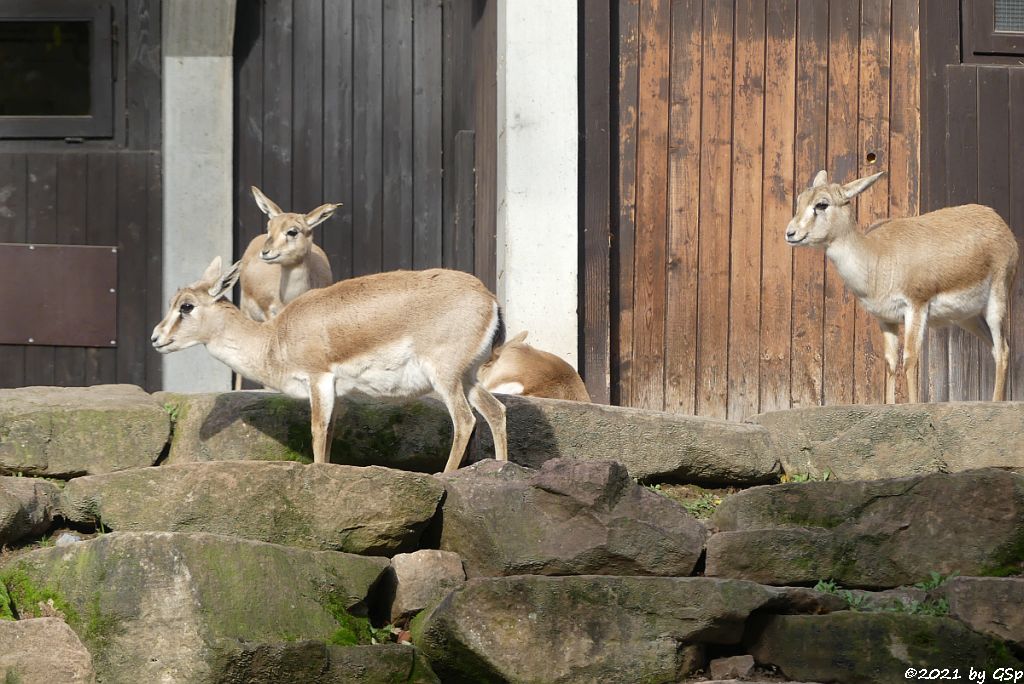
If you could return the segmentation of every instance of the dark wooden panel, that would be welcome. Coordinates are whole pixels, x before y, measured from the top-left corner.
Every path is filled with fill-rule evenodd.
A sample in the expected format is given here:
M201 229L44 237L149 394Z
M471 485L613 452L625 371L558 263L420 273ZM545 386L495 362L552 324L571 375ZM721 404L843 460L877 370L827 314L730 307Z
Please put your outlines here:
M382 214L383 270L407 269L413 266L413 166L412 151L413 129L413 64L412 0L384 0L383 15L383 157L382 162L383 184Z
M1010 299L1008 340L1010 347L1010 357L1008 379L1008 398L1019 401L1024 399L1024 267L1018 264ZM1009 73L1009 87L1008 110L1011 114L1009 132L1009 158L1013 160L1024 159L1024 69L1011 69ZM1009 223L1017 239L1019 247L1024 248L1024 167L1017 162L1009 166L1011 195Z
M496 290L497 274L496 256L497 184L497 0L473 0L474 12L472 46L474 77L474 108L476 193L475 202L476 225L474 253L475 259L474 272L492 292ZM610 11L611 0L603 0L606 11ZM610 61L605 65L610 71ZM604 119L608 123L610 114Z
M351 3L327 2L324 8L325 35L330 36L324 43L324 195L325 201L344 204L324 228L323 247L329 257L335 279L350 278L353 274L353 206L355 199L353 193L353 120L352 82L353 70L353 15Z
M87 171L87 157L83 154L71 154L58 159L57 239L60 244L84 245L86 239ZM56 349L55 354L55 383L62 386L80 386L85 384L85 349ZM100 300L102 309L90 313L107 318L116 324L116 309L109 304L116 301L116 291ZM79 325L66 322L62 312L49 312L64 330L64 337L69 334L77 336ZM80 273L91 281L94 274L86 270L72 271L56 268L49 273ZM110 341L116 339L116 330L112 325L106 336L100 343L109 346ZM116 263L110 270L111 280L108 290L116 284ZM92 282L87 289L90 294L95 294L96 285ZM77 309L69 311L79 318Z
M378 2L362 2L354 4L353 127L353 276L382 271L382 86L382 5Z
M109 347L116 338L116 297L117 255L111 247L104 247L0 243L0 314L6 323L0 330L0 344L30 344L30 350L46 351L45 345ZM52 367L48 370L58 384L81 384L80 379L84 379L84 356L70 355L81 350L62 350L60 374ZM51 360L55 351L49 350Z
M443 266L456 269L458 245L457 237L452 231L456 224L453 214L457 204L457 177L464 178L465 170L452 167L448 160L459 163L455 140L460 132L473 130L472 104L474 97L474 81L470 61L472 46L472 19L473 3L463 0L442 0L443 18L443 49L442 72L443 86L442 101L443 159L445 172L442 177L443 189L442 252Z
M27 156L27 173L26 242L50 244L57 242L56 200L57 180L57 155L33 154ZM54 348L40 345L33 345L25 350L25 384L30 385L51 385L55 382L54 371Z
M24 242L26 237L27 185L27 164L25 154L0 154L0 242ZM25 352L24 347L0 345L0 388L10 388L25 385Z
M261 190L286 211L293 209L292 192L294 107L293 100L293 10L291 0L264 0L263 111L263 162Z
M413 127L413 266L418 269L442 266L441 232L442 228L442 46L440 38L442 34L442 8L436 0L414 0L413 47L414 54Z
M150 347L149 338L152 328L147 319L147 253L146 249L148 212L146 153L117 155L117 243L119 256L118 265L118 321L117 382L143 386L146 380L146 353Z
M237 13L235 36L235 125L234 142L236 194L234 200L236 258L240 258L249 242L265 229L265 219L252 198L250 186L262 187L264 112L263 37L261 3L252 3Z
M160 155L154 153L146 155L147 208L146 249L146 295L145 316L140 333L147 340L151 330L163 316L165 309L162 293L163 275L162 271L163 233L162 166ZM162 389L162 356L148 344L144 344L145 354L146 380L144 387L150 392Z
M454 155L454 175L451 180L453 204L446 216L446 220L451 222L446 227L445 235L450 236L453 249L451 268L472 272L474 265L475 215L475 177L474 172L475 136L473 131L461 131L455 136Z
M116 190L117 184L116 155L105 153L89 153L88 159L86 223L87 227L86 242L91 245L117 245L117 223ZM89 348L86 352L85 384L89 385L113 383L117 381L116 356L116 349Z
M292 196L289 210L304 213L324 203L323 186L323 105L324 96L323 63L323 0L293 0L293 67ZM319 227L314 230L316 243L322 243L322 232L331 228Z
M126 25L123 35L127 55L125 69L127 82L125 89L127 115L126 119L128 147L134 150L160 150L162 137L162 92L161 84L162 68L161 45L161 0L134 0L125 15Z

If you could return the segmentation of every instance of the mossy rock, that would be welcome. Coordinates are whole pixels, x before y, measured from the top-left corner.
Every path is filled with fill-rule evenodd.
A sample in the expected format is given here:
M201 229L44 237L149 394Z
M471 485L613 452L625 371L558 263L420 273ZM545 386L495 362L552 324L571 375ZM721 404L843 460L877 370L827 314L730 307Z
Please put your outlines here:
M51 617L0 623L0 683L9 684L95 684L96 678L91 656L78 637L62 619Z
M226 657L217 680L219 684L277 684L285 682L301 682L305 684L438 684L439 681L417 649L397 644L337 646L315 641L254 645L243 645Z

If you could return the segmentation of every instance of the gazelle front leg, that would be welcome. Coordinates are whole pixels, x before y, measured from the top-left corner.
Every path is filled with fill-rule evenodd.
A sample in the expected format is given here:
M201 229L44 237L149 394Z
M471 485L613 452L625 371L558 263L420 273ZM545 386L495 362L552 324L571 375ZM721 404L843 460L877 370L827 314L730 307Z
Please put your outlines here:
M919 361L928 321L928 306L915 303L909 307L905 316L904 351L903 358L910 404L920 402L919 389Z
M896 374L898 359L899 344L898 325L883 321L879 323L883 333L885 348L886 374L885 379L885 404L896 404L896 385L897 379Z
M312 442L314 458L314 463L328 463L329 459L334 416L335 396L335 379L333 374L323 374L310 379L310 397Z

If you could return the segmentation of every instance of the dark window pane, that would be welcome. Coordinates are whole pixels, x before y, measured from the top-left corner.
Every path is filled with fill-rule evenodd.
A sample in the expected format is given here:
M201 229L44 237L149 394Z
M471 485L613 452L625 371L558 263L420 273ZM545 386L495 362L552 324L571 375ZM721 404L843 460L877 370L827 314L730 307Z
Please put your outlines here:
M1024 32L1024 0L995 0L995 30L998 32Z
M69 116L90 114L90 23L83 21L7 21L0 21L0 116Z

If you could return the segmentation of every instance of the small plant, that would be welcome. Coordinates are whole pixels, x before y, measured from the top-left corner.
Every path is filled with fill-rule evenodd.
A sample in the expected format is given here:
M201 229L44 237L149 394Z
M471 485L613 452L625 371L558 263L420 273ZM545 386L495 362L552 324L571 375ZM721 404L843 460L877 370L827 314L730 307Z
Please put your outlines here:
M813 481L827 481L831 479L832 475L831 471L827 469L820 475L814 475L810 473L792 473L794 474L784 473L780 478L781 483L803 483Z
M838 592L839 586L834 580L831 579L827 580L819 580L814 587L815 590L824 593L831 594L835 594Z
M166 402L163 404L163 408L170 418L172 422L176 423L178 421L180 414L181 405L171 402Z
M945 576L940 573L932 570L929 574L929 579L915 584L915 587L926 591L930 591L939 587L954 577L958 576L958 571Z
M696 518L706 518L710 517L722 502L722 498L709 492L705 492L696 499L682 502L681 505L692 515Z
M649 490L660 494L662 491L661 484L647 484L642 486Z

